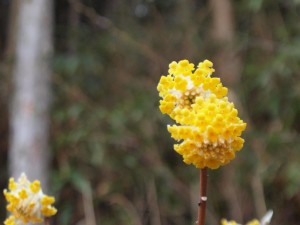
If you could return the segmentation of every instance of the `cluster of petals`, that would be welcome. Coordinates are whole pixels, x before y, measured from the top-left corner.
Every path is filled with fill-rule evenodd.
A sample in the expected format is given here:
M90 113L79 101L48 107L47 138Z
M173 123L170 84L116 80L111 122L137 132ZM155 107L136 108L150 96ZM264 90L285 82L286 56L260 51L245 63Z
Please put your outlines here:
M4 194L8 204L6 208L12 214L5 220L4 225L18 225L30 223L41 223L44 221L45 217L49 217L55 215L57 211L52 205L55 201L54 197L46 195L42 192L40 181L36 180L32 182L29 181L23 172L17 182L12 177L9 180L8 190L4 189Z
M229 102L227 96L228 89L223 86L219 78L211 77L214 71L212 62L208 60L199 63L197 68L187 60L182 60L178 62L172 62L169 66L169 75L162 76L157 87L161 98L160 103L160 109L162 113L168 114L177 124L167 126L172 138L181 143L174 145L175 151L182 155L185 163L194 165L198 168L209 167L207 168L215 169L228 163L235 157L235 153L243 147L244 140L240 136L247 126L238 116L238 112L233 103Z

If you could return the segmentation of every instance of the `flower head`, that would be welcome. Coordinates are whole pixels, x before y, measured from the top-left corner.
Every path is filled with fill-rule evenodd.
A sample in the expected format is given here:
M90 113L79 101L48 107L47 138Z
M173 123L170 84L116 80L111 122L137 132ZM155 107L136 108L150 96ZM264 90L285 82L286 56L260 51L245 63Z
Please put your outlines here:
M241 225L236 222L232 220L230 221L226 221L228 220L224 219L221 221L221 225ZM250 221L245 225L260 225L260 222L256 219Z
M227 88L223 87L220 79L211 77L212 73L214 72L213 65L210 61L206 60L198 65L195 71L194 65L183 59L180 63L172 62L169 67L169 75L161 77L158 87L159 94L162 99L160 102L160 110L164 113L168 114L178 124L170 126L168 126L168 130L174 139L182 142L173 146L175 151L182 155L185 163L189 164L193 164L198 168L208 167L214 169L226 164L235 157L235 153L242 148L244 141L240 136L246 125L238 116L238 112L233 103L229 102L227 96Z
M8 203L7 210L11 212L11 216L5 220L4 225L15 225L31 223L39 223L43 222L45 217L49 217L56 214L57 210L51 205L55 202L55 198L44 194L41 189L39 180L32 181L31 183L23 172L20 177L16 183L13 177L9 179L8 192L5 188L4 193L5 197Z
M273 211L271 210L269 210L263 217L260 221L256 219L254 219L248 222L246 225L266 225L270 224L271 219L273 215ZM221 221L221 225L242 225L232 220L230 221L225 220L227 219L222 219Z

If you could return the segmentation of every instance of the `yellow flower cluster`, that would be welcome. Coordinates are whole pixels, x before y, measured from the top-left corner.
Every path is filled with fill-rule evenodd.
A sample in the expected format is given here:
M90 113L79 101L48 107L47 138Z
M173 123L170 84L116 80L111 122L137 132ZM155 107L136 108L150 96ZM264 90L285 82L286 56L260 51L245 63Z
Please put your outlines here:
M259 222L257 219L254 219L248 222L246 225L269 225L273 215L273 211L271 210L269 210L262 218ZM222 219L221 221L221 225L241 225L236 222L232 220L230 221L225 220L227 219Z
M236 222L232 220L230 221L226 221L228 220L224 219L221 221L221 225L241 225ZM245 225L260 225L260 222L256 219L250 221Z
M244 141L240 136L247 126L238 116L238 111L235 109L234 104L229 102L227 96L227 88L223 86L219 78L211 77L211 75L214 71L212 62L206 60L198 64L197 68L187 60L182 60L178 62L172 62L169 66L169 75L161 77L157 88L162 99L160 101L160 109L162 113L167 114L178 124L176 125L168 126L168 130L174 139L182 142L179 144L175 144L173 149L183 156L184 163L193 164L198 168L208 167L214 169L226 164L235 157L235 153L242 148Z
M31 223L42 223L45 217L49 217L55 215L57 211L51 204L55 203L55 198L44 194L43 193L40 186L40 181L36 180L31 183L27 178L23 172L16 183L13 178L9 178L8 192L5 188L4 193L5 197L8 203L7 210L11 212L11 216L5 220L4 225L15 225Z

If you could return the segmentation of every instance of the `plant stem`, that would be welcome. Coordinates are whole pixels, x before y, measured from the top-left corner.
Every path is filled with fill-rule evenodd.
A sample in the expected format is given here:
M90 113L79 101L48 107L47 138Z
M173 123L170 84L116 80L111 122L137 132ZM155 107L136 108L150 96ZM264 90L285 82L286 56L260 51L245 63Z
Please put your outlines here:
M200 172L200 196L198 212L198 218L197 225L204 225L205 221L206 204L207 198L206 194L207 190L207 168L202 168Z

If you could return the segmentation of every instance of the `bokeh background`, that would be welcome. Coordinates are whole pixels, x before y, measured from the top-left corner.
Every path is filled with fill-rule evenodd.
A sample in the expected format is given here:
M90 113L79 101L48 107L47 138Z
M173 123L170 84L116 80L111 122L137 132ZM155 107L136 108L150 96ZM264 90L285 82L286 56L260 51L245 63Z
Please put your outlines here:
M269 208L275 210L271 225L299 225L300 221L300 26L300 0L294 0L138 0L92 0L78 1L56 0L54 12L54 54L52 62L52 92L50 149L52 155L49 187L50 193L56 196L58 213L53 220L53 224L68 225L116 225L178 225L195 223L198 199L199 171L192 166L185 165L180 157L172 150L173 143L166 129L166 125L171 122L167 116L161 114L158 108L159 99L156 88L161 75L167 73L169 62L187 58L195 64L207 58L214 62L216 70L215 76L221 77L223 84L229 88L230 98L239 110L239 116L249 124L243 136L246 141L243 149L232 163L217 170L209 171L207 225L218 225L221 218L234 219L241 223L263 216ZM13 1L1 0L0 5L0 154L0 190L7 186L8 173L9 109L12 92L10 67L13 60L6 54L12 46L9 32ZM0 196L0 220L6 217L4 197Z

